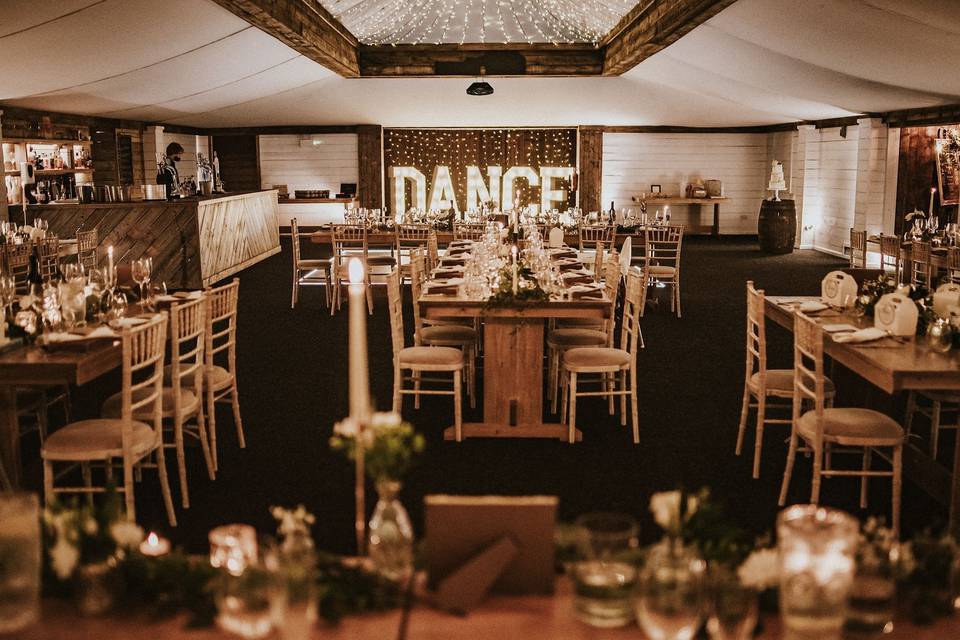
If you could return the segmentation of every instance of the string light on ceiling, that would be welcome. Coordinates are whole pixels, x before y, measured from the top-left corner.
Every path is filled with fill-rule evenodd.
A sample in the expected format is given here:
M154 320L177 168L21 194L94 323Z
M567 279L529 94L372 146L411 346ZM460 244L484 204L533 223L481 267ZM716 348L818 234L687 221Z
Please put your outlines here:
M496 43L597 43L635 5L635 0L322 0L322 4L337 17L360 42L368 45Z

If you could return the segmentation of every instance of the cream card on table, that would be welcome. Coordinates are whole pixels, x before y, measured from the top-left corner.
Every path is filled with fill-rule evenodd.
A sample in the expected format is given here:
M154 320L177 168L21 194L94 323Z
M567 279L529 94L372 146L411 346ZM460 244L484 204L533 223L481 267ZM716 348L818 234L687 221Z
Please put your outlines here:
M874 307L874 326L887 332L891 335L908 337L915 335L919 314L917 306L913 300L901 293L890 293L881 297Z
M855 303L858 291L858 286L855 279L848 274L842 271L832 271L823 278L821 285L821 294L823 301L832 306L849 307Z

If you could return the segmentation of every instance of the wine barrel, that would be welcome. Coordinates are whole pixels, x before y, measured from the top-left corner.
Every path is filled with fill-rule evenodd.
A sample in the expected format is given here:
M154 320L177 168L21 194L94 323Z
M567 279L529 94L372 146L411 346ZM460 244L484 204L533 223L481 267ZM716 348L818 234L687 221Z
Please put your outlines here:
M758 223L758 236L760 248L763 252L775 254L785 254L793 252L796 236L796 215L795 204L793 200L764 200L761 206Z

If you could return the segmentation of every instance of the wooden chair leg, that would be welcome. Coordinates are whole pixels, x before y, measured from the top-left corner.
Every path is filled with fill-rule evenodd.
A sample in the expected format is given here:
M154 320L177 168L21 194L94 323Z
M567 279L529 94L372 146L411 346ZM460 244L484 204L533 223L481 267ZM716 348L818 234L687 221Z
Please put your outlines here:
M206 381L207 393L207 415L209 419L209 426L210 448L215 472L219 470L218 461L217 430L216 432L216 414L215 393L208 381Z
M165 459L164 448L161 443L156 450L157 465L160 479L161 490L170 525L174 527L177 526L177 522L172 499L169 483ZM132 489L129 495L132 501Z
M681 309L680 286L679 278L675 283L676 299L676 313L678 319L682 317Z
M861 509L865 509L867 505L868 489L869 477L865 474L861 479L860 506ZM872 448L865 447L863 452L862 461L862 471L867 472L870 470L871 466Z
M299 274L299 269L294 268L293 272L293 276L291 298L291 309L295 308L297 301L298 294Z
M615 374L609 373L604 373L603 377L605 381L604 385L607 393L608 407L608 411L609 415L615 415L615 400L614 396L615 386Z
M184 509L189 508L189 498L188 491L183 428L183 418L179 415L175 415L174 420L174 440L176 453L182 505Z
M755 435L755 445L752 477L758 480L760 473L760 463L765 425L766 397L761 388L761 393L758 394L758 402Z
M454 391L455 437L457 442L462 442L462 418L461 405L462 399L461 384L462 370L460 371L455 371L453 375Z
M570 372L569 377L569 396L570 400L568 434L568 441L571 445L575 443L576 425L576 396L577 374L576 372Z
M0 490L7 491L12 491L13 487L5 468L3 464L2 460L0 460Z
M823 448L814 449L811 491L810 498L811 504L818 505L819 501L822 478L823 458Z
M638 397L637 388L636 369L631 366L630 373L631 416L633 433L633 440L634 444L639 444L639 438Z
M245 439L240 410L237 380L235 374L234 376L231 392L231 403L239 445L241 449L245 449Z
M894 447L892 465L893 465L892 508L892 527L895 534L899 534L900 524L901 499L902 487L902 445Z
M904 430L908 439L912 432L912 427L915 411L916 413L916 397L914 391L909 391L907 397L904 425Z
M134 470L132 461L126 454L123 458L123 470L126 518L130 521L136 522L135 508L134 487ZM162 445L158 448L162 451Z
M401 392L402 378L402 371L399 367L395 367L394 370L393 391L392 404L392 410L394 413L401 414L402 408L402 396Z
M414 409L419 411L420 407L420 398L421 382L420 373L417 371L413 371L412 375L414 380Z
M203 406L202 402L198 404L196 418L198 430L198 434L202 451L210 480L216 480L216 475L210 448L209 437L207 432Z
M560 417L561 425L567 425L568 408L569 376L566 371L561 369L558 374L560 379L561 390Z
M931 457L936 460L938 453L938 446L941 417L941 402L934 400L932 403L931 420L930 443L930 449Z
M798 446L796 433L792 430L790 440L788 452L778 505L782 507L785 505L787 495L792 474L796 456L797 446Z
M54 501L54 474L52 461L44 460L43 463L44 500L45 504L49 506Z
M751 393L747 384L745 383L744 388L742 406L735 451L735 455L741 455L745 434L746 425L749 414L749 406L751 397Z
M476 359L477 355L475 351L475 345L469 345L468 350L470 359L468 365L468 369L469 385L468 390L471 410L476 408Z
M80 465L83 484L85 488L89 489L92 488L92 480L91 467L89 462L82 462ZM89 506L93 507L93 496L92 492L87 492L86 496L86 500Z
M621 425L625 427L627 423L626 410L627 412L627 370L622 370L620 373L620 403Z

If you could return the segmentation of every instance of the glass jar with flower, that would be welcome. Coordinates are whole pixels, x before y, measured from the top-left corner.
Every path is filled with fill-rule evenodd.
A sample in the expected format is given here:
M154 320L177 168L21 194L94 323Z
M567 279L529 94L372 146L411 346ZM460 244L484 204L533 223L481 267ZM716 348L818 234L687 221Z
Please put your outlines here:
M407 512L398 498L402 484L401 479L424 447L424 438L396 413L374 413L368 425L358 425L356 421L346 420L335 425L330 444L332 449L344 452L352 460L356 460L357 440L361 440L365 473L374 483L379 497L368 526L368 554L375 569L386 578L399 581L409 577L413 567L413 529Z
M274 627L277 631L281 640L302 640L310 637L317 618L319 594L317 582L317 556L309 527L315 522L315 518L302 504L291 510L277 506L271 507L271 513L278 523L278 534L281 540L276 550L278 581L277 588L273 590L271 607Z

